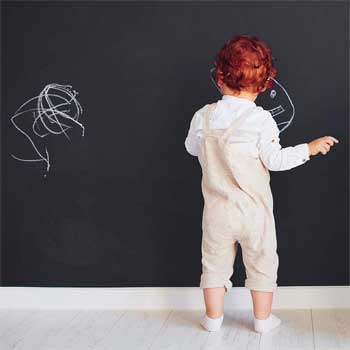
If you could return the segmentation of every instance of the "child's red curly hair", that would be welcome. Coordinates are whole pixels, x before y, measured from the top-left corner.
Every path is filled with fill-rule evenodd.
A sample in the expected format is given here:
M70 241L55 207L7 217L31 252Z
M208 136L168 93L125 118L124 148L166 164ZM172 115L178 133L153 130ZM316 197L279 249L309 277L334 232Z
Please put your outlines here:
M273 57L270 48L262 41L255 36L243 35L236 35L228 40L217 54L215 61L215 78L217 85L220 80L229 88L238 93L243 90L253 93L259 93L273 86L273 79L267 79L270 77L275 78L277 71L273 65Z

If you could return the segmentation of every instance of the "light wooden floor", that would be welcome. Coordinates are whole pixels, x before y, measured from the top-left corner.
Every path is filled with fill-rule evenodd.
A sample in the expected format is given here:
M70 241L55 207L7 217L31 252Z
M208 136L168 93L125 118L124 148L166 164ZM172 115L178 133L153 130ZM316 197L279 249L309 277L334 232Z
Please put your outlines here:
M91 349L106 350L136 350L143 349L154 350L165 349L170 350L174 349L205 350L211 349L248 350L262 349L271 350L350 350L350 309L338 310L275 310L274 313L282 319L282 325L270 334L260 335L252 331L252 315L250 311L226 311L222 328L219 332L211 333L205 331L198 323L203 311L177 311L173 310L157 311L130 311L126 310L106 311L82 311L77 310L69 311L0 310L0 350L7 350L87 350Z

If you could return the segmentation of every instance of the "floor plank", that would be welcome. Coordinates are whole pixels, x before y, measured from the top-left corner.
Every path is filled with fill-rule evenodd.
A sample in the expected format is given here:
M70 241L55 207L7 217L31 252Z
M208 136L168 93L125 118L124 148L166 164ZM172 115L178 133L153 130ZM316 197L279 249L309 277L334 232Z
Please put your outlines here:
M312 309L312 315L314 327L315 347L318 350L350 350L350 309L330 309L332 310L324 309Z
M173 350L198 350L203 348L209 335L209 333L202 328L199 323L199 319L203 312L199 311L188 311L174 310L167 319L159 333L155 338L148 350L158 350L162 349Z
M44 310L39 312L42 317L34 320L32 325L30 329L15 343L17 344L12 345L11 349L19 350L36 349L38 350L43 349L48 349L46 346L49 339L54 339L54 345L57 341L57 337L63 329L68 328L73 320L75 318L80 314L79 310L62 311L56 310Z
M207 341L202 350L242 350L240 349L258 350L261 336L253 330L253 316L252 311L238 310L236 311L226 311L225 314L221 330L218 332L211 332L208 337Z
M21 327L21 324L27 322L28 319L32 318L35 314L36 312L32 310L11 310L9 313L8 310L4 316L5 317L1 317L0 322L0 339L5 337L11 333L11 332L15 331Z
M268 333L262 335L259 350L314 350L311 310L276 310L272 312L283 321L278 328Z
M125 312L121 310L117 311L108 311L82 310L69 320L67 319L66 325L61 326L59 332L54 335L51 334L43 339L40 345L40 350L63 350L61 349L69 350L92 349L107 336L110 331L120 319ZM38 349L36 346L29 349ZM51 327L55 327L53 323Z
M93 347L94 350L112 350L121 349L126 350L130 349L135 350L148 349L171 313L170 310L149 311L147 310L130 310L125 313L109 332L106 337ZM86 348L82 348L82 350L86 350Z
M12 310L0 323L0 350L14 349L16 345L25 339L27 335L38 320L40 320L43 316L42 312L34 310Z
M321 310L274 310L275 314L283 320L280 327L270 333L261 335L253 331L253 315L251 310L226 311L222 327L219 332L208 332L200 326L200 319L205 311L175 310L93 310L89 311L81 310L48 310L44 311L34 310L0 310L0 350L113 350L117 349L130 350L244 350L350 350L350 309L338 309L332 310L325 309Z

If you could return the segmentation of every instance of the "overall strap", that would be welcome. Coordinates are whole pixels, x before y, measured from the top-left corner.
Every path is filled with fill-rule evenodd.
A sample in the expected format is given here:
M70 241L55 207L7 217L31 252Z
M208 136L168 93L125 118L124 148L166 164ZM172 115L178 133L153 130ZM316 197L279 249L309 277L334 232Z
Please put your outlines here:
M210 131L209 118L212 113L214 110L216 106L216 103L209 104L209 107L208 107L206 112L203 118L204 123L203 127L203 131L206 133L208 133Z
M242 113L238 118L234 120L231 124L225 131L221 137L221 142L226 142L228 138L232 133L234 131L238 129L238 128L246 118L253 110L256 107L254 106L251 108L249 108Z

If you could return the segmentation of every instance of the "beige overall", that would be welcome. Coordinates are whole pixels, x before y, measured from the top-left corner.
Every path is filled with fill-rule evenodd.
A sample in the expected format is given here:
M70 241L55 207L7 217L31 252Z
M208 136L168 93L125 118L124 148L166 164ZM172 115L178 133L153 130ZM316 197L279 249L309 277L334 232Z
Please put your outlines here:
M273 200L270 185L270 174L259 158L254 142L247 142L239 141L239 135L236 131L247 115L251 112L250 108L232 122L228 129L209 129L209 117L215 108L217 103L209 104L208 113L204 116L203 139L198 159L202 168L202 190L204 201L202 224L202 273L200 279L200 288L225 287L227 292L233 287L230 279L233 274L234 261L239 243L242 249L242 256L246 271L245 287L253 290L266 291L274 291L277 286L277 272L279 261L276 251L277 247L274 216L273 215Z

